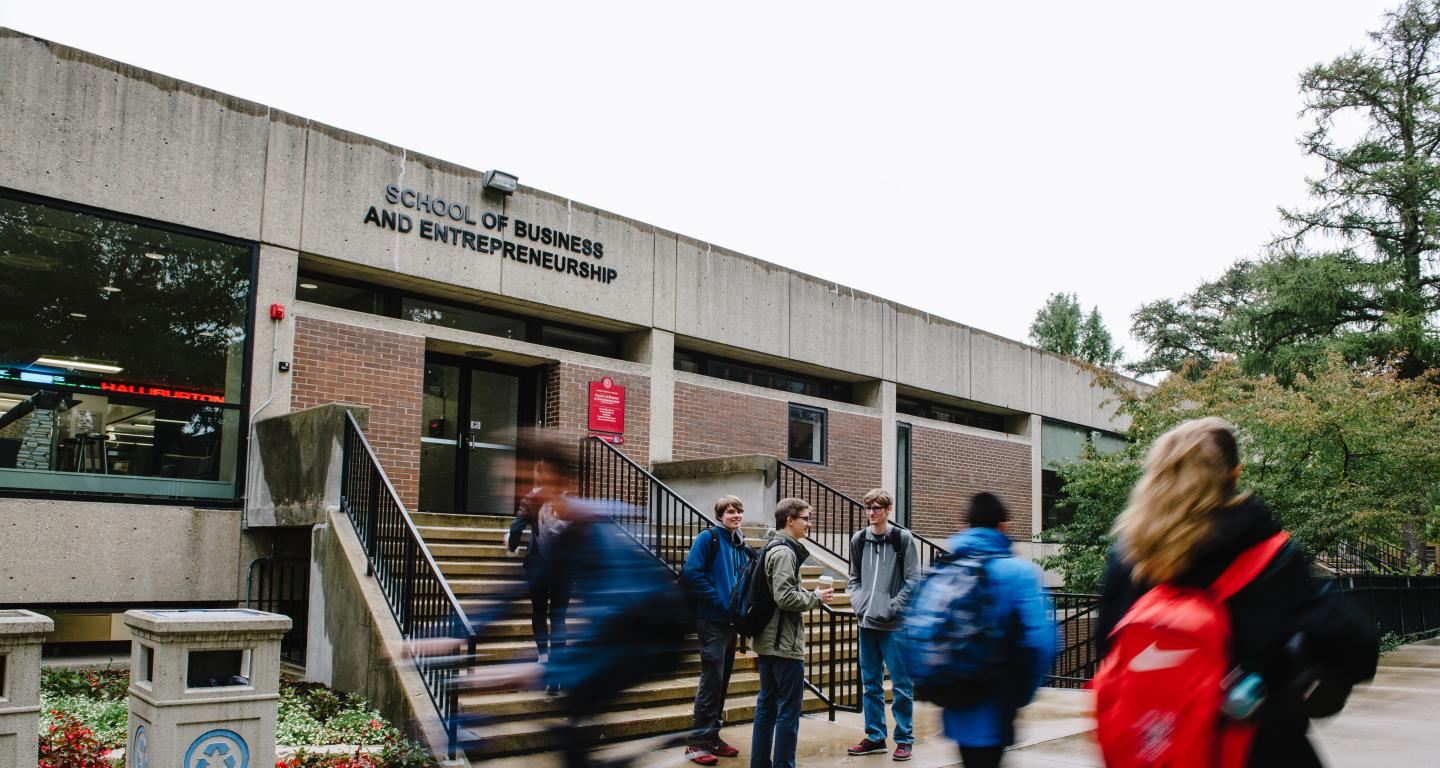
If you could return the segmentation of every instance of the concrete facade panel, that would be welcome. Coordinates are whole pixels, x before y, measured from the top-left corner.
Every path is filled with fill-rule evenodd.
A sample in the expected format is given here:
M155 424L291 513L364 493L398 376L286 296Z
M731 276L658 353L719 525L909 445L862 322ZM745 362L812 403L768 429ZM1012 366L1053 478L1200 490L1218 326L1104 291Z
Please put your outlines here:
M242 545L241 510L195 509L190 507L115 503L77 503L58 500L0 499L0 602L34 604L57 603L232 602L243 598L243 574L252 547Z
M1084 424L1089 417L1091 409L1091 394L1089 385L1093 377L1085 370L1059 357L1032 349L1032 387L1036 410L1053 418Z
M648 327L653 319L654 290L651 276L654 268L654 230L564 199L537 193L516 194L504 205L512 227L506 238L519 245L552 253L559 257L559 265L587 263L591 269L615 269L615 278L608 283L574 273L500 257L503 293L507 296ZM580 239L588 239L603 244L603 256L586 255L577 248L568 249L526 237L518 237L514 226L517 222L558 231Z
M886 346L885 327L885 302L837 284L822 282L805 275L790 273L789 298L789 356L795 360L830 366L836 361L844 361L843 370L878 379L884 374L883 353Z
M1031 407L1030 374L1031 353L1027 346L984 332L972 329L969 334L970 399L1021 411L1029 411Z
M309 139L308 120L279 111L272 111L269 123L260 232L260 241L296 250L300 249L301 227L304 216L304 199L307 144Z
M672 332L676 329L677 265L678 239L670 233L657 231L654 235L653 244L654 248L653 303L653 324L655 328Z
M957 338L961 327L907 308L902 308L895 311L896 332L894 345L896 360L895 380L917 388L962 397L968 396L968 376L963 382L966 386L961 386L959 355L962 347Z
M264 107L58 45L0 30L0 148L0 186L250 239L258 238L269 120Z
M719 250L700 242L682 239L677 250L676 332L681 335L697 337L723 344L781 357L789 357L790 270Z

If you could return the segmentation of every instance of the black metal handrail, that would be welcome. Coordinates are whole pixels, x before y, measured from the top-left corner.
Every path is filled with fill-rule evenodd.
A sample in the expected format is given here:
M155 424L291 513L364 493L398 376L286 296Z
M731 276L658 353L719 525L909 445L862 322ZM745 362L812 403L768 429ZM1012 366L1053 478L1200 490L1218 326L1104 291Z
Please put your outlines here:
M849 542L855 532L869 524L862 503L785 461L777 458L778 468L777 485L780 497L800 498L811 505L811 530L807 537L823 549L847 563L850 559ZM935 561L949 554L948 550L935 542L892 520L891 524L901 529L910 530L916 542L922 570L931 567Z
M341 511L350 519L367 556L367 574L375 577L404 638L410 641L453 639L467 644L468 658L473 658L477 634L352 414L347 412L342 454ZM452 758L457 742L460 708L456 681L459 671L454 659L433 655L412 645L411 657L424 682L427 693L446 726Z
M596 437L588 437L581 441L579 496L608 503L613 506L609 518L678 577L683 569L685 558L696 536L716 524L654 476L612 445Z
M1045 681L1046 686L1064 688L1083 688L1094 676L1100 660L1099 647L1095 632L1099 609L1099 595L1049 590L1051 600L1050 617L1057 629L1061 641L1058 652Z
M292 620L291 628L280 641L281 660L301 665L305 665L307 636L309 579L309 561L305 559L266 558L254 559L248 566L246 584L246 607L287 616Z
M806 619L806 632L819 627L818 642L810 642L808 636L805 646L806 663L803 684L827 706L829 719L833 722L837 711L860 712L863 707L863 692L859 664L859 617L852 611L835 609L823 603L808 612ZM817 670L823 670L823 675L816 675Z

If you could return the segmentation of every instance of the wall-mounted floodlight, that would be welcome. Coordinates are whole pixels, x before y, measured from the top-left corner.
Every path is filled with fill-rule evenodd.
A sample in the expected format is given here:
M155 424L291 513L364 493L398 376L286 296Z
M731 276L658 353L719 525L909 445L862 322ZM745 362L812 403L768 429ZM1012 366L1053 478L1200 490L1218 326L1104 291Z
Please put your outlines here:
M483 187L503 194L510 194L517 190L518 176L497 170L487 170L483 177Z

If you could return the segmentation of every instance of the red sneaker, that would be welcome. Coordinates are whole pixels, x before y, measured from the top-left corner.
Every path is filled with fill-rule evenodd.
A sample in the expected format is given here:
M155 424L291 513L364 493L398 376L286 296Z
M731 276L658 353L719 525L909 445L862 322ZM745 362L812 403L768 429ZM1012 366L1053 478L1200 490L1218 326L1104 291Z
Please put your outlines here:
M704 745L691 745L686 748L684 756L688 760L702 766L715 766L718 762L717 758Z
M911 744L898 744L891 757L895 761L907 761L911 759L912 755Z
M740 752L737 748L719 739L717 739L711 746L710 750L716 757L734 758L739 756Z
M857 744L848 748L846 752L850 755L865 755L885 752L887 748L885 741L872 741L867 738L862 740Z

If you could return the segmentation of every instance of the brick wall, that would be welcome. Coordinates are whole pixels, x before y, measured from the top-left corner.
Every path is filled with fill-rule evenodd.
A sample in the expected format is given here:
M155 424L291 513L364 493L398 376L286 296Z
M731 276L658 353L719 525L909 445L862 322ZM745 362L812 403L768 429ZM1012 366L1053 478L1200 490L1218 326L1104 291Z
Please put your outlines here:
M1013 539L1029 540L1031 528L1031 448L1028 444L989 439L970 435L913 425L911 434L912 446L912 524L916 531L931 539L942 539L960 528L960 517L969 498L978 492L989 491L999 496L1010 512L1009 530Z
M424 365L424 339L302 316L296 318L291 408L297 410L333 402L343 402L370 406L366 435L402 501L411 510L418 504L419 459Z
M648 376L618 373L597 368L562 362L551 366L545 373L545 398L543 420L544 426L557 428L578 438L588 433L588 384L609 375L617 386L625 387L626 397L623 444L618 446L631 460L648 469L648 443L650 424L650 396Z
M788 444L788 405L785 401L681 382L676 382L675 389L674 457L678 460L756 453L786 458ZM798 464L801 470L855 498L881 483L881 418L827 409L827 460L824 466Z

